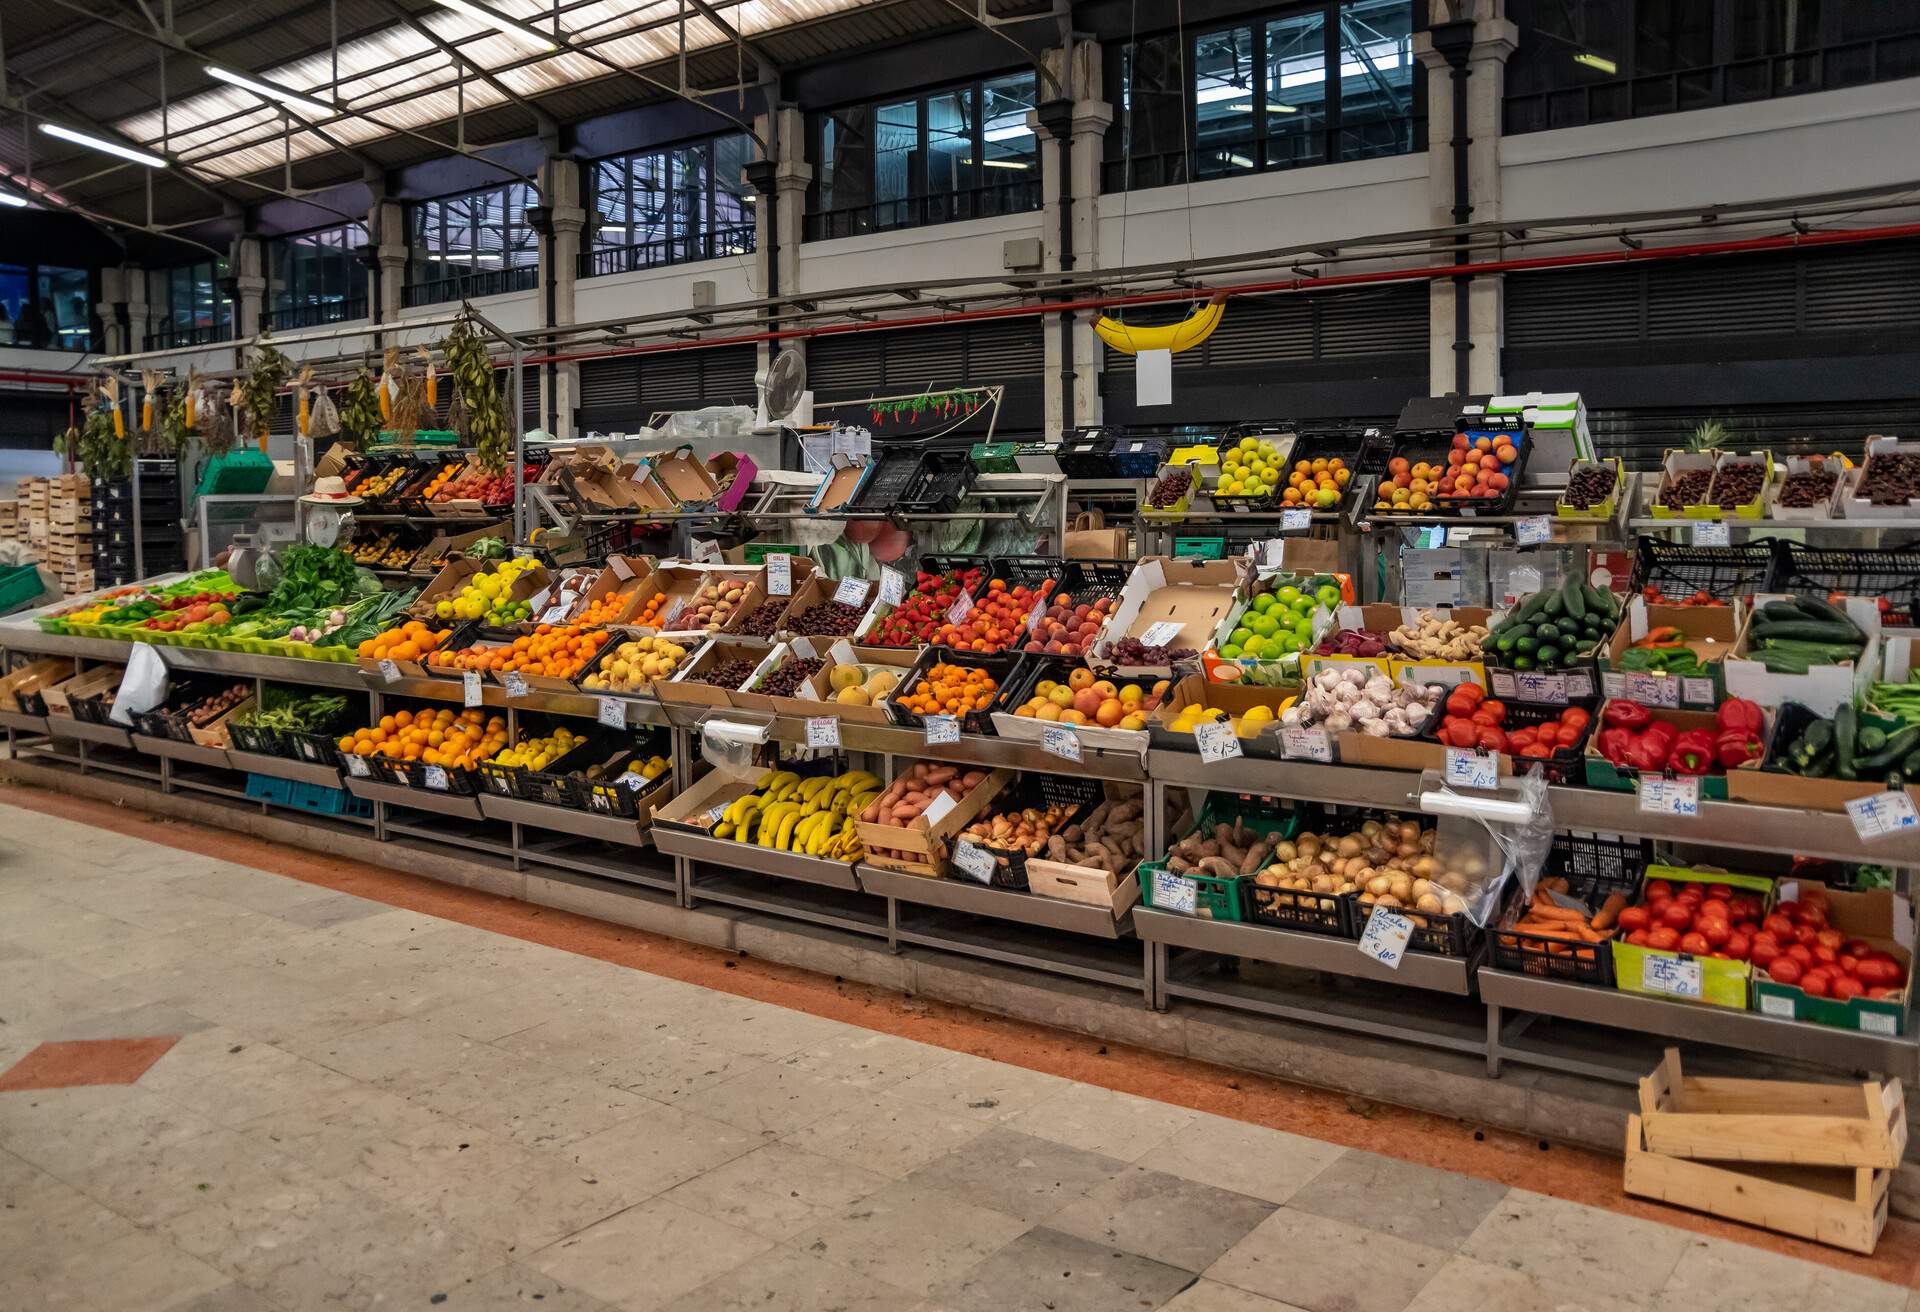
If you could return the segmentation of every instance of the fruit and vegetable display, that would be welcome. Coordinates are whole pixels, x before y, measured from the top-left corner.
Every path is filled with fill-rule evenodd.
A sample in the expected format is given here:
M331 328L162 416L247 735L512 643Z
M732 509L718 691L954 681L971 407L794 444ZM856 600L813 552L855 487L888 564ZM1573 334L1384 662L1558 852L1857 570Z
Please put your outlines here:
M1775 673L1803 674L1815 666L1851 664L1861 657L1868 639L1865 633L1839 605L1810 594L1797 594L1790 600L1768 600L1755 613L1748 627L1746 656Z
M1217 652L1223 661L1277 662L1312 647L1317 613L1333 611L1341 602L1340 588L1331 582L1303 587L1290 582L1253 594Z
M683 682L700 684L728 691L737 691L743 688L758 667L759 661L737 658L724 658L708 661L702 668L690 671L681 677Z
M1422 608L1411 623L1404 623L1387 634L1388 646L1411 659L1474 662L1480 659L1490 630L1485 624L1463 623L1449 616ZM1369 652L1360 654L1375 655L1379 653Z
M1614 698L1601 707L1601 727L1591 740L1594 751L1617 767L1655 774L1669 772L1686 777L1719 774L1760 760L1765 750L1765 715L1758 705L1744 698L1731 698L1719 704L1711 727L1682 728L1659 713L1629 699Z
M1811 509L1824 506L1830 501L1845 468L1845 461L1837 456L1813 455L1804 458L1804 467L1789 470L1781 482L1775 503L1779 507L1794 509Z
M1850 495L1862 499L1875 506L1904 506L1920 499L1920 451L1876 450L1868 457L1857 482Z
M1685 470L1669 478L1659 492L1657 499L1659 505L1675 513L1680 513L1689 505L1704 504L1713 475L1711 467Z
M1051 596L1044 611L1028 633L1023 649L1028 652L1082 657L1091 651L1114 607L1113 597L1100 596L1089 602L1077 601L1072 594L1062 592Z
M1330 733L1358 732L1375 737L1413 737L1421 732L1447 690L1438 684L1402 685L1378 672L1375 667L1343 666L1319 669L1305 685L1299 699L1280 713L1282 725L1302 727L1322 726Z
M372 660L421 661L451 638L453 632L447 629L433 630L419 620L408 620L398 628L379 633L362 641L355 650L359 658Z
M777 631L781 619L791 603L792 597L782 595L768 598L753 610L749 612L735 625L733 632L739 636L769 638ZM637 625L655 623L654 619L641 620L636 617L633 622ZM654 616L658 613L655 607Z
M987 710L999 686L994 677L985 669L937 661L902 694L896 687L893 697L893 705L920 716L954 715L962 717Z
M1767 959L1755 963L1765 966L1782 948L1782 930L1792 942L1791 924L1785 916L1768 916L1761 894L1722 884L1654 878L1646 880L1639 903L1619 909L1617 927L1626 942L1635 946L1723 960L1749 961L1756 952Z
M1829 905L1824 886L1801 883L1793 900L1778 902L1750 938L1749 959L1775 983L1797 987L1810 996L1846 1001L1862 997L1875 1000L1898 999L1904 995L1909 971L1892 953L1866 939L1846 934L1828 924Z
M1738 457L1730 455L1723 457L1717 465L1709 494L1709 503L1729 512L1758 502L1764 494L1769 467L1765 458Z
M1275 708L1260 704L1249 707L1239 715L1232 715L1223 708L1207 706L1195 703L1181 708L1168 722L1168 731L1180 734L1194 734L1201 724L1223 722L1231 724L1237 736L1243 738L1256 738L1270 725L1274 723L1280 711Z
M477 709L457 710L447 707L415 712L404 708L383 716L377 723L342 736L336 745L343 754L433 765L449 769L472 770L480 761L489 760L507 744L506 718Z
M479 620L492 627L504 627L531 617L531 600L513 598L512 593L522 576L541 567L538 561L530 557L515 557L500 561L497 565L467 578L455 594L437 599L433 606L436 618L472 621Z
M823 657L791 657L761 677L751 690L771 697L795 697L800 684L812 678L826 664Z
M1510 488L1520 454L1514 435L1454 433L1444 461L1410 460L1402 455L1391 458L1376 493L1375 510L1392 513L1431 513L1447 511L1470 501L1501 498Z
M1876 724L1862 722L1859 714L1851 704L1841 704L1831 718L1817 716L1807 709L1790 703L1788 708L1804 718L1802 726L1766 764L1772 769L1813 778L1883 782L1892 789L1920 782L1920 724L1906 724L1890 731Z
M1449 867L1435 854L1437 831L1414 820L1369 819L1344 833L1302 832L1293 838L1280 838L1263 851L1256 848L1241 865L1255 864L1254 886L1319 894L1352 895L1358 904L1444 916L1466 910L1465 896L1477 872Z
M235 714L233 723L276 732L313 733L329 729L346 711L346 698L340 694L298 692L269 685L264 700Z
M162 611L141 623L141 627L156 632L197 632L223 628L232 618L229 607L239 594L202 592L191 596L171 597L156 603Z
M1272 440L1263 437L1245 436L1232 446L1222 448L1217 494L1223 497L1265 498L1279 494L1284 466L1279 448ZM1291 502L1298 504L1301 498L1297 491Z
M975 597L973 605L958 623L948 622L936 628L932 641L937 645L982 652L1000 652L1027 642L1027 625L1034 608L1046 603L1055 586L1055 580L1045 579L1035 589L1023 584L1010 585L1003 578L988 579L984 592Z
M561 725L550 734L524 737L520 742L503 748L491 758L493 764L537 771L547 770L552 764L585 742L586 738Z
M1444 746L1499 752L1526 759L1543 760L1577 755L1591 722L1591 713L1579 705L1569 705L1536 724L1508 724L1509 706L1500 700L1486 697L1478 684L1460 684L1447 694L1443 717L1435 732L1436 739Z
M880 794L880 779L866 770L853 770L838 775L803 777L792 771L777 771L765 778L757 789L731 802L713 828L713 836L782 851L846 861L859 860L864 854L854 818L875 804Z
M831 700L842 705L868 706L877 704L897 686L901 673L898 669L887 666L865 666L858 664L840 664L834 666L828 677L828 687Z
M1166 680L1150 685L1130 681L1122 683L1097 678L1090 669L1078 668L1069 672L1065 680L1043 679L1036 682L1028 699L1013 710L1016 716L1075 725L1132 730L1145 730L1148 718L1159 705L1168 687Z
M1301 459L1294 463L1281 494L1283 505L1327 512L1337 506L1353 476L1342 457Z
M1555 671L1570 668L1591 658L1598 644L1611 635L1618 622L1620 604L1613 594L1571 577L1560 587L1533 593L1490 629L1482 645L1487 660L1517 670Z
M915 647L933 643L935 634L948 623L948 614L964 591L969 596L976 596L985 583L985 572L982 568L973 567L960 571L934 573L918 571L913 588L892 611L878 619L866 640L869 644L884 647Z
M1571 473L1561 499L1564 504L1576 510L1591 510L1602 505L1614 495L1621 475L1613 465L1583 464Z
M1101 869L1111 875L1120 875L1132 870L1145 855L1145 831L1142 802L1136 797L1123 800L1107 799L1095 806L1082 821L1066 825L1046 839L1044 855L1047 859L1073 865Z
M1667 595L1659 585L1650 583L1641 588L1641 595L1649 605L1726 607L1728 603L1702 588L1686 596Z
M631 618L628 622L635 627L645 627L656 626L660 624L663 611L667 603L667 594L656 589L649 598Z
M660 636L646 636L620 642L604 654L598 666L580 680L580 687L587 692L629 694L643 691L657 680L670 679L689 654L687 647Z
M424 660L431 669L476 670L502 674L515 671L529 676L571 680L589 665L613 636L605 629L586 629L576 625L559 626L538 625L532 634L522 634L502 643L480 643L466 648L433 650Z
M396 462L383 468L367 472L351 486L351 491L369 502L378 502L398 491L402 482L412 474L412 468L403 462Z
M800 636L839 637L852 635L866 614L866 607L829 599L790 616L785 625L788 632Z
M855 813L860 821L873 825L903 828L920 818L939 796L945 796L955 803L963 802L988 776L988 771L924 761L913 763L880 792L858 807ZM906 860L924 860L923 853L881 845L870 848L871 853Z

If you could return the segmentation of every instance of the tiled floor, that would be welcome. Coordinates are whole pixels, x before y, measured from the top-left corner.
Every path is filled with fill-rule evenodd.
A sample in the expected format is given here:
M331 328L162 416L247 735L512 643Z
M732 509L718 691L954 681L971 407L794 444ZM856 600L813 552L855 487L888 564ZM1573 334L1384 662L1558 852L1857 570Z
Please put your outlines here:
M1920 1312L1906 1289L1745 1245L1129 1095L665 978L0 804L0 1073L0 1099L0 1306L136 1312L359 1308L852 1312L1535 1312L1846 1307L1852 1312Z

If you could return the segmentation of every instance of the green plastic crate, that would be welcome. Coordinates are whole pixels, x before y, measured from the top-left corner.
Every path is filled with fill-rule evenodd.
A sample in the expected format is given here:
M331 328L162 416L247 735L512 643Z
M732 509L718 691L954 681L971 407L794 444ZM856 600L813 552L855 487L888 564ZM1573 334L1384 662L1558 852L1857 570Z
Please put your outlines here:
M461 442L458 433L450 430L416 430L409 442L402 443L393 430L383 430L376 435L372 449L395 448L424 445L433 446L456 446Z
M242 448L213 457L207 464L194 494L196 498L209 495L250 495L262 492L271 480L274 470L273 461L259 450Z
M1167 871L1164 861L1150 861L1141 863L1138 873L1142 901L1149 907L1209 919L1236 922L1245 922L1245 877L1224 878L1195 873L1177 874ZM1192 889L1192 908L1186 905L1185 891Z
M1223 560L1226 554L1226 539L1221 537L1175 537L1173 555L1177 558L1195 558L1205 560Z
M0 613L6 613L30 603L41 595L44 589L35 565L26 564L0 570Z

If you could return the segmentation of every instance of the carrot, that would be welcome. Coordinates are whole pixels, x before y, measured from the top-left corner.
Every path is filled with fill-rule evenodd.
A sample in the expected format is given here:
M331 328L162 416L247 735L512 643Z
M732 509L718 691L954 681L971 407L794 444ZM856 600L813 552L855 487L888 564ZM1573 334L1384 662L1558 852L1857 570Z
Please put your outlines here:
M1586 915L1554 906L1535 905L1530 911L1530 916L1552 921L1570 923L1585 927L1588 919Z
M1627 904L1627 894L1616 891L1609 896L1589 922L1590 929L1599 930L1609 930L1617 923L1619 913Z

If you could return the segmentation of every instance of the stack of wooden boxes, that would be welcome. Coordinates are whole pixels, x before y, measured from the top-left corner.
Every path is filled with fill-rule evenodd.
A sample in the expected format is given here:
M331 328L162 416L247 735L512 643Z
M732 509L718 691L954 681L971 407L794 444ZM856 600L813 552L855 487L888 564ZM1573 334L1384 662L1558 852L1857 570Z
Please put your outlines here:
M0 500L0 542L15 543L23 543L25 535L24 525L20 517L20 506L17 500Z
M94 586L93 551L93 523L90 480L83 475L67 474L48 480L48 550L44 562L60 579L63 590L69 595L92 590Z
M16 486L19 541L24 543L35 560L44 562L47 548L49 520L49 479L42 477L25 477L17 480Z

